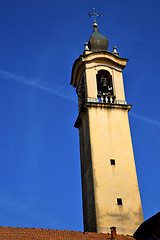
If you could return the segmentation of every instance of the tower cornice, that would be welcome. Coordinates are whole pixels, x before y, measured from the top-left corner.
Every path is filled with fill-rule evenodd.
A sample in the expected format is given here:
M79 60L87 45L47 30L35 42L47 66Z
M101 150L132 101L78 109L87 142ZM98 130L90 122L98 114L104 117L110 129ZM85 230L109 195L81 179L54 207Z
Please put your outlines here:
M75 60L72 70L71 80L70 84L74 87L78 86L77 85L77 79L79 79L80 73L80 72L82 73L85 68L93 67L97 65L99 61L103 60L104 63L105 61L110 68L115 68L115 70L122 71L125 67L129 59L120 57L111 52L107 51L84 51L84 54L79 56L79 58ZM89 64L92 64L92 66L89 66Z
M118 109L122 109L128 112L129 112L130 108L131 110L132 105L124 104L110 104L95 102L85 102L85 104L83 106L81 111L78 116L74 125L74 127L78 128L80 124L81 123L84 116L87 111L87 109L91 107L96 108L103 108Z
M113 62L114 62L122 67L122 69L125 67L129 59L120 57L111 52L107 51L85 51L83 55L81 55L82 57L82 61L86 62L87 61L91 61L95 59L101 58L104 59L108 59Z

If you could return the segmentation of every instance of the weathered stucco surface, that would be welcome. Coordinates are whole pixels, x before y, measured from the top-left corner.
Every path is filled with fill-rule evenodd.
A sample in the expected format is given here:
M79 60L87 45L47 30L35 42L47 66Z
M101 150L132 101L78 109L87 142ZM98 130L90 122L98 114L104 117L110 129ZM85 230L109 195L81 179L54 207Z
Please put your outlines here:
M111 226L116 226L119 234L133 234L143 220L140 198L133 153L128 118L128 114L126 109L102 108L91 107L88 109L89 115L89 125L91 148L93 175L95 201L97 222L97 232L108 232ZM117 198L122 198L122 205L117 205ZM110 159L115 159L115 165L111 165Z

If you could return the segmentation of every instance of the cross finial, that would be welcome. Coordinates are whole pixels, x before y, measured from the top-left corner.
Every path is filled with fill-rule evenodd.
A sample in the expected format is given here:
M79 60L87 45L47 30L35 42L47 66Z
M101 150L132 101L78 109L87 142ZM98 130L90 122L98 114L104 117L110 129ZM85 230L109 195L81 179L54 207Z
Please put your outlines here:
M91 17L92 17L94 22L95 23L96 23L96 19L97 17L101 17L103 15L96 13L96 11L94 7L92 11L92 12L87 15Z

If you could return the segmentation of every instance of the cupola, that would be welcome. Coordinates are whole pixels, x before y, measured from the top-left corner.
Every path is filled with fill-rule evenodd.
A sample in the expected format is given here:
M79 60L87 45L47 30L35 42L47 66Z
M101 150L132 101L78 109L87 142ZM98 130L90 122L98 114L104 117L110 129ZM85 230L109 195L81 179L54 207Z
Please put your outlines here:
M102 51L105 50L105 52L108 48L109 42L108 38L99 32L97 27L98 27L97 23L95 23L93 24L94 30L90 37L88 44L89 49L92 51L100 51L98 50Z

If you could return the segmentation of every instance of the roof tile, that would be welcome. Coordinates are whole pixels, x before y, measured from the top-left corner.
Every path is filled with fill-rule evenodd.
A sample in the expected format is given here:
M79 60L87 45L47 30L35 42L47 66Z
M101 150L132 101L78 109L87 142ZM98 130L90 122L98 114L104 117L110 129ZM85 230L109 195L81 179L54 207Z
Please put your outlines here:
M104 240L111 239L111 234L107 233L107 234L100 233L86 232L75 231L71 230L72 231L62 230L56 230L37 228L32 228L6 227L1 227L0 225L0 240L48 240L76 240L74 239L82 240L94 240L92 239L99 240ZM117 240L134 240L134 238L130 236L121 235L117 235Z

